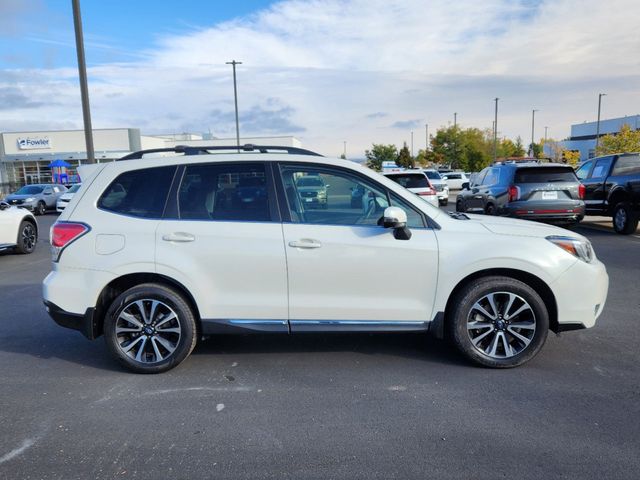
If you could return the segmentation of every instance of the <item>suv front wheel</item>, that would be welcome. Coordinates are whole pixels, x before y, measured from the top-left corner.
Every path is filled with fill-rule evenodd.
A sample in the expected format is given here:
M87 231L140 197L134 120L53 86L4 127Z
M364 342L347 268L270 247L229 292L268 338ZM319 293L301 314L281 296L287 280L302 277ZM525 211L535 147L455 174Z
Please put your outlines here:
M495 368L506 368L518 366L533 358L545 343L549 326L549 318L545 304L537 292L523 282L509 277L492 276L478 279L470 283L459 292L453 302L453 311L448 319L448 326L450 337L463 355L477 364Z
M178 365L189 355L195 346L197 338L197 332L195 316L187 301L174 290L162 285L150 283L133 287L119 295L113 302L107 312L104 324L104 332L106 344L111 354L130 370L139 373L161 373Z

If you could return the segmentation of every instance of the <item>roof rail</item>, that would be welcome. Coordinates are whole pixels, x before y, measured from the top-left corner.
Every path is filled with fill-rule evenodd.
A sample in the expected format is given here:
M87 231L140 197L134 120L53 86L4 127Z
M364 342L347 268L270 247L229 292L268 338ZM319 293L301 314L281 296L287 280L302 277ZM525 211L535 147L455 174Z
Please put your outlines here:
M227 151L269 153L269 151L285 152L288 154L292 154L318 156L323 156L315 152L297 147L279 146L266 146L260 145L247 144L240 146L235 145L229 146L222 146L218 145L212 146L200 146L178 145L174 147L158 148L142 150L131 153L122 157L117 160L123 160L140 159L146 154L168 152L182 153L185 155L193 155L208 154L212 151Z

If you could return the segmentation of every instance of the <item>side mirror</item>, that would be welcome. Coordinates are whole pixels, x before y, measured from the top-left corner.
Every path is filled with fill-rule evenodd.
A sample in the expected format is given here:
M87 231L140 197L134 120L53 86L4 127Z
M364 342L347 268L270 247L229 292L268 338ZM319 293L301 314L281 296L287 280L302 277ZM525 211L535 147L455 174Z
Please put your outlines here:
M392 228L394 231L394 238L401 240L409 240L411 237L411 232L407 226L407 216L405 211L398 207L388 207L384 210L383 219L383 224L384 228Z
M11 207L10 206L7 202L2 201L1 203L0 201L0 210L4 210Z
M465 190L469 189L470 185L469 182L463 182L461 186L463 190Z

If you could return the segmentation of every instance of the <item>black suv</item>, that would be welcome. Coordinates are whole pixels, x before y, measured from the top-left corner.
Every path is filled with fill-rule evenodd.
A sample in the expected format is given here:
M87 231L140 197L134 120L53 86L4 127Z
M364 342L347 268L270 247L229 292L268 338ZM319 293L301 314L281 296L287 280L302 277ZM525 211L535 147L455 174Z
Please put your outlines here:
M570 166L558 164L520 163L498 163L484 169L474 179L472 184L465 183L456 200L456 211L461 212L484 213L490 215L501 215L557 223L577 223L585 216L584 187L579 181L574 171Z
M622 234L629 234L636 231L640 214L640 153L624 153L599 157L584 162L577 170L577 176L585 187L586 215L600 215L613 217L613 226L616 232Z

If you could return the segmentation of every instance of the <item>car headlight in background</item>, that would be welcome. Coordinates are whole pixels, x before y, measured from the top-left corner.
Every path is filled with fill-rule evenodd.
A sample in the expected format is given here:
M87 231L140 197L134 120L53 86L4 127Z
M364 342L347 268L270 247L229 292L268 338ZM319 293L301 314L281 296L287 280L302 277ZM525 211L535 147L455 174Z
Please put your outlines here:
M36 199L33 197L29 197L25 199L24 202L32 202Z
M589 264L593 259L594 255L591 243L587 240L580 240L575 238L564 236L548 236L546 239L571 254L583 261Z

